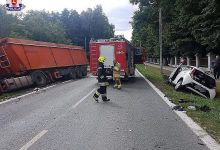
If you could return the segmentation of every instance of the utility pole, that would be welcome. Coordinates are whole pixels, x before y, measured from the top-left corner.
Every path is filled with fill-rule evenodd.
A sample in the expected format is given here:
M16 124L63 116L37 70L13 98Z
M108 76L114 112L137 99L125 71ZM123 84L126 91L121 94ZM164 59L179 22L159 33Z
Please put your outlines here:
M87 40L85 36L85 46L84 44L85 50L85 54L87 52L86 48L87 50Z
M163 45L162 40L162 10L160 0L148 0L149 4L152 5L157 5L159 8L159 40L160 54L160 71L162 75L163 73L163 60L162 47L162 43Z
M163 58L162 55L163 57L162 50L162 10L160 6L159 7L159 38L160 52L160 71L162 75L163 73Z

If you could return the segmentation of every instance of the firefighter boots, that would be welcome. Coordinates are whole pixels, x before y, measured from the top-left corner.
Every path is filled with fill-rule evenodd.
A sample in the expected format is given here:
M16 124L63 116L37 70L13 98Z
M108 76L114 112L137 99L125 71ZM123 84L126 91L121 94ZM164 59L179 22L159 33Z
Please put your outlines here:
M111 100L106 97L102 97L102 99L105 103L106 102Z
M94 94L93 97L96 102L99 102L99 100L96 94Z

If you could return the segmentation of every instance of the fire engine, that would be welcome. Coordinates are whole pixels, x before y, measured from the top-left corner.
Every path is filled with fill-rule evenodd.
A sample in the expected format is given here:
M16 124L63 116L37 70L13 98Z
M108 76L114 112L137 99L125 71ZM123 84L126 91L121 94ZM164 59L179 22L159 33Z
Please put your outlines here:
M91 40L90 43L90 70L92 74L92 75L96 76L98 61L99 56L103 56L107 59L106 60L104 64L106 71L108 77L112 77L113 73L114 60L120 63L121 69L120 76L123 78L127 78L135 75L135 59L134 61L135 56L135 52L136 48L127 40L122 36L117 36L114 38L107 39Z

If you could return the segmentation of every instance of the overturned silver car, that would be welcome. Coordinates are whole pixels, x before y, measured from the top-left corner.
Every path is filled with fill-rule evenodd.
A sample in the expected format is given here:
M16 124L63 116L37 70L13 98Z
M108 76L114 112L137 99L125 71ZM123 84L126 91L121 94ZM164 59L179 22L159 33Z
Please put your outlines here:
M175 86L175 90L182 90L185 88L186 88L198 94L203 97L212 99L215 97L216 93L215 89L216 85L216 83L214 77L211 77L213 76L206 73L205 72L205 71L199 68L192 66L179 65L178 67L174 69L172 73L170 75L168 81Z

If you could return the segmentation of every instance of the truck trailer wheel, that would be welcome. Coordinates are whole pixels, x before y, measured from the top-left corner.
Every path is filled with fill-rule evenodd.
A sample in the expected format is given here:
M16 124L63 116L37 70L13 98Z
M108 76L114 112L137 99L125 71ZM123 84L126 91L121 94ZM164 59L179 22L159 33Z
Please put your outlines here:
M69 76L71 79L75 79L76 77L76 71L72 69L69 74Z
M82 78L82 70L78 68L76 71L76 77L78 78Z
M39 86L45 86L47 83L47 77L45 73L41 71L33 71L35 72L31 73L31 76L34 83Z
M87 67L83 67L82 72L82 76L85 77L87 76Z

